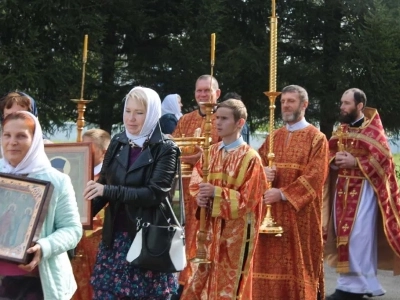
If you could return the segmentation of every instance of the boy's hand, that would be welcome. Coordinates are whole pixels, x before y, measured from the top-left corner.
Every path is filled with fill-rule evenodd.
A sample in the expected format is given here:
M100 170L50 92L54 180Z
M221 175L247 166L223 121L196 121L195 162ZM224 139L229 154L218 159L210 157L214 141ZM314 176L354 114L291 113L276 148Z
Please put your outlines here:
M212 184L208 183L200 183L199 186L200 191L198 195L198 197L202 198L206 198L208 197L213 198L214 196L215 187Z

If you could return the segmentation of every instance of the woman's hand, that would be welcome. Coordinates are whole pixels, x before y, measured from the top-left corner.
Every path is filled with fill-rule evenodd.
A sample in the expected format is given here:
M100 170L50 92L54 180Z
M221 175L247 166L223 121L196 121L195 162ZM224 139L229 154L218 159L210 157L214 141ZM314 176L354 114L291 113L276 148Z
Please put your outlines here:
M21 264L17 266L27 272L32 272L38 265L41 261L42 255L41 247L40 244L35 244L34 246L27 249L27 253L30 254L34 254L32 261L28 264L25 265Z
M103 185L92 180L88 182L83 194L84 198L88 200L92 200L96 197L101 196L103 196L104 190L104 185Z

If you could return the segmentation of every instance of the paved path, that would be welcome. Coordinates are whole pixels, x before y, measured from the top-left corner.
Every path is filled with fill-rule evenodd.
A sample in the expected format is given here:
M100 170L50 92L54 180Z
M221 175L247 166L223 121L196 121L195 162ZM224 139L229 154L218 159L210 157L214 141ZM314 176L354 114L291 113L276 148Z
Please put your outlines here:
M380 281L382 285L386 291L386 295L379 297L367 298L373 300L400 300L400 276L393 277L392 272L384 271L378 271L378 276ZM325 278L326 294L329 295L334 292L335 288L337 275L334 269L326 265L325 266ZM0 297L0 300L4 299Z
M393 276L393 273L388 271L378 271L378 277L383 287L386 291L386 293L384 296L371 298L367 298L365 299L378 300L400 300L400 276ZM337 274L334 269L330 267L325 264L325 277L326 295L329 295L334 292L336 284Z

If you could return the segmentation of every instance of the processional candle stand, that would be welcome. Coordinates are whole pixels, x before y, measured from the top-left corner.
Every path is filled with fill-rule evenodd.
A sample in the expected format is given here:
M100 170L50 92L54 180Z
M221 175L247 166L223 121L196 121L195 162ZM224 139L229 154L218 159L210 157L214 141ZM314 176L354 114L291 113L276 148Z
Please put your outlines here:
M274 120L275 100L281 93L276 91L277 71L277 19L275 11L275 0L272 0L272 15L270 19L270 78L269 91L264 93L269 99L270 104L269 108L270 112L269 127L269 150L268 157L269 167L272 168L275 155L273 152L274 142ZM266 215L260 227L259 232L265 234L272 234L276 236L281 236L283 232L283 228L281 226L277 225L272 216L271 209L271 205L266 205ZM268 189L272 188L272 183L268 181Z
M202 176L203 183L208 183L209 165L210 158L209 155L210 140L211 130L211 116L216 105L216 104L211 102L211 93L209 102L202 102L199 104L205 108L204 142L203 147L203 163L202 167L203 177ZM209 237L209 233L206 229L206 208L201 206L200 211L200 220L199 229L197 233L197 246L196 257L189 260L193 263L204 264L208 264L212 262L207 259L207 249L205 243ZM213 69L215 62L215 44L216 36L214 32L211 36L211 69L210 76L211 74L210 85L210 91L212 91L213 77Z
M183 157L189 155L194 155L196 152L196 146L202 147L204 143L204 137L197 136L191 137L187 137L183 134L181 138L173 138L174 142L177 144L180 149L181 153L181 157ZM193 169L193 166L182 161L181 162L181 173L182 177L191 177Z
M84 112L85 114L86 108L86 104L87 104L93 101L91 100L84 100L84 89L85 79L86 67L87 59L88 39L88 35L85 35L84 38L83 52L82 67L82 72L81 91L80 98L78 99L72 99L70 100L77 104L78 116L76 124L77 126L77 137L76 141L78 142L82 142L82 132L85 125Z

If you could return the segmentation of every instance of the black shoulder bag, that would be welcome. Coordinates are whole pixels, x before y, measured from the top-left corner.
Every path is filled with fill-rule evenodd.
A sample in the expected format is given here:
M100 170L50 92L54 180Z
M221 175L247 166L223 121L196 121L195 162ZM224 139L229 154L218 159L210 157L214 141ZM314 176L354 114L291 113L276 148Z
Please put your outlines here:
M182 271L186 265L185 239L184 230L185 216L182 186L181 164L179 159L178 162L179 203L180 207L180 223L177 219L170 203L169 199L163 199L157 212L162 216L152 223L148 222L143 222L141 218L137 218L137 233L127 254L127 261L139 268L161 272L172 273Z

